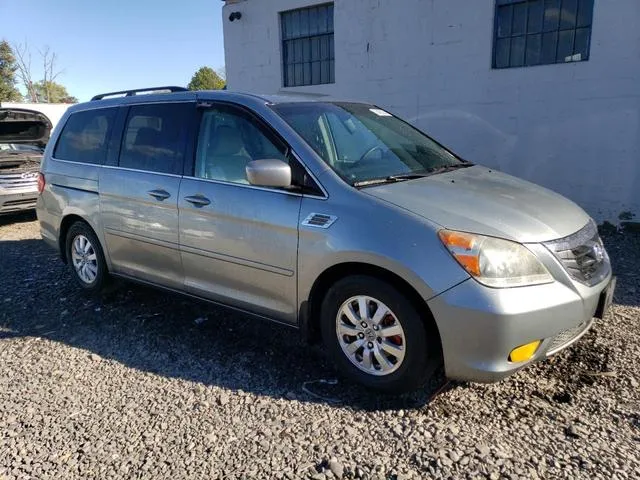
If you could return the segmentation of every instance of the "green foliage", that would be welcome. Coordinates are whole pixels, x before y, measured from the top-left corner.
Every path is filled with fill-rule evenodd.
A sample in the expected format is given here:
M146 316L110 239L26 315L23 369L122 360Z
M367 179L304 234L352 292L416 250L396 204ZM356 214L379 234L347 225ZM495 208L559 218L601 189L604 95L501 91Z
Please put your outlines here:
M224 88L225 82L211 67L201 67L193 76L188 85L189 90L219 90Z
M37 95L39 102L50 103L77 103L78 99L72 96L67 92L66 87L55 82L45 82L42 80L34 83L34 89Z
M16 83L15 73L17 69L15 57L12 48L6 40L2 40L0 43L0 101L19 101L23 98L15 85Z

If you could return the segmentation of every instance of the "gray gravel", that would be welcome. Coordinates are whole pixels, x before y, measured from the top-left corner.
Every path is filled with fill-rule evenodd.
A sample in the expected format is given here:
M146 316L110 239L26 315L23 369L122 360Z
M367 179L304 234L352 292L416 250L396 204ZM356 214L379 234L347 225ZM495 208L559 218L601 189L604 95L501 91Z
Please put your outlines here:
M433 399L427 391L400 398L378 397L354 387L332 382L336 375L318 347L306 347L290 329L131 284L123 284L97 301L83 296L74 285L65 267L39 239L37 222L30 215L0 219L0 478L225 478L400 478L640 478L640 279L640 235L610 233L605 239L620 280L613 311L575 346L544 363L527 368L501 383L491 385L453 384Z

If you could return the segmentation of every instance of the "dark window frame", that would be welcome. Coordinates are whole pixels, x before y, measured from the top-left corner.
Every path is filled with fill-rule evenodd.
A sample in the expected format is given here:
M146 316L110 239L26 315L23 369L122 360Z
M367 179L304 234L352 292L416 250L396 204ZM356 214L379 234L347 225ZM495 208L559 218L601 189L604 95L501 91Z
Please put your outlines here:
M57 138L53 150L52 155L52 159L90 165L102 165L106 163L110 152L112 138L116 129L116 123L118 115L118 106L112 107L108 107L88 109L71 112L66 119L64 125ZM105 133L105 139L104 154L100 161L94 162L83 160L72 159L63 158L58 155L58 150L66 130L72 117L78 115L97 112L105 112L110 110L112 117Z
M593 24L593 13L595 0L496 0L494 10L494 26L492 56L492 69L505 69L558 64L583 62L589 60L591 55L590 49ZM524 11L524 27L523 32L513 33L515 12L517 8ZM563 14L567 5L575 5L575 18L572 25L562 25L566 20ZM500 9L504 12L510 12L508 33L501 35ZM571 34L571 44L570 55L561 55L561 34L565 34L565 41ZM540 8L539 29L530 30L531 11L535 13L535 6ZM545 57L545 46L550 47L546 53L554 52L552 59ZM557 7L557 18L547 15ZM514 56L513 44L517 42L519 48ZM582 17L583 23L579 22L586 6L587 17ZM576 45L576 39L580 32L581 45ZM556 23L550 28L547 22ZM499 48L500 42L504 45Z
M334 7L334 2L327 2L301 8L279 12L282 78L282 84L284 88L303 86L331 84L335 83ZM326 9L326 31L313 31L318 25L311 29L310 14L314 12L318 14L318 8ZM291 27L295 15L299 16L297 31L288 31L286 26L291 18ZM300 32L302 23L302 17L306 18L306 32ZM319 80L314 82L314 74L316 67ZM322 57L325 45L327 50L326 57ZM317 59L314 60L314 52L317 48ZM298 82L298 71L302 80ZM299 60L297 50L301 50Z

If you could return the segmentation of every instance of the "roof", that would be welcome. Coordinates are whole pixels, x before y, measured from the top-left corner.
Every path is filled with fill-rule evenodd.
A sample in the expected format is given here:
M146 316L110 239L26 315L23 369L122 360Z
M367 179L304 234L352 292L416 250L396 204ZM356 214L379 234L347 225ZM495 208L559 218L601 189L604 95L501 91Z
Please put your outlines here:
M185 89L176 90L172 92L135 94L135 92L153 91L157 89L149 88L150 89L132 90L130 95L102 98L104 96L126 93L126 92L115 92L111 94L96 95L94 100L75 105L69 110L78 111L101 107L172 101L176 102L197 100L210 101L233 101L248 104L263 103L274 104L308 102L329 102L335 100L327 95L310 93L298 93L260 94L222 90L189 91Z

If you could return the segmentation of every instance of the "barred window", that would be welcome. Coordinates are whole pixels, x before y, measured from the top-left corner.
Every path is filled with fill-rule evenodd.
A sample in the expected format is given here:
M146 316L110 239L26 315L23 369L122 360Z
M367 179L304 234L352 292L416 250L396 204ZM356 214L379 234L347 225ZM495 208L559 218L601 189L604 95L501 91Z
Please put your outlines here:
M496 6L493 63L493 68L507 68L582 61L588 60L589 56L594 0L496 0Z
M335 83L334 64L334 7L331 3L281 13L283 80L283 85L287 87Z

